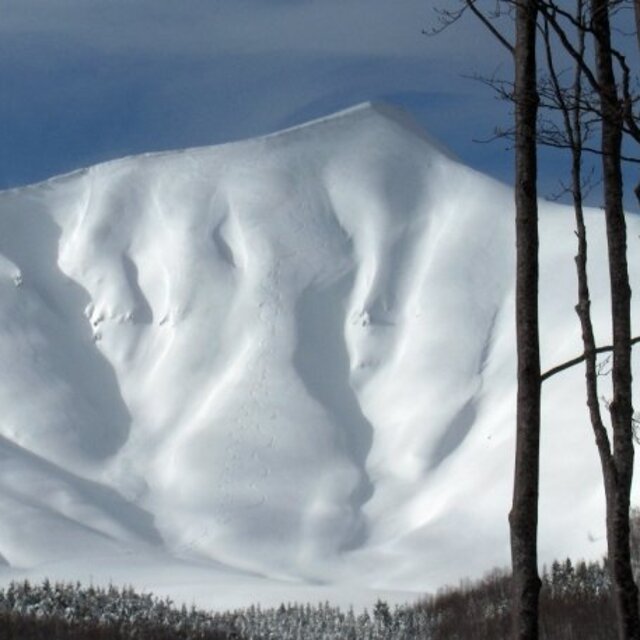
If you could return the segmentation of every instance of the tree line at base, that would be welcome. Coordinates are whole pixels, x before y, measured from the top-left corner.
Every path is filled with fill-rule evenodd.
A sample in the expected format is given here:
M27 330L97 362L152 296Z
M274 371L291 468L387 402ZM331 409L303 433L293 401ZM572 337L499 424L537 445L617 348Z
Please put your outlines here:
M175 606L170 600L138 593L131 589L84 587L79 584L52 584L48 580L37 586L27 582L13 583L0 591L0 640L386 640L505 640L510 637L514 609L511 574L497 568L481 579L464 581L456 587L447 587L415 604L392 607L379 600L371 611L354 612L330 605L284 604L276 608L250 607L233 611L212 613L200 609ZM617 638L615 607L607 562L573 562L568 559L543 569L541 577L539 635L544 640L613 640ZM635 569L640 569L640 514L634 511L632 555Z

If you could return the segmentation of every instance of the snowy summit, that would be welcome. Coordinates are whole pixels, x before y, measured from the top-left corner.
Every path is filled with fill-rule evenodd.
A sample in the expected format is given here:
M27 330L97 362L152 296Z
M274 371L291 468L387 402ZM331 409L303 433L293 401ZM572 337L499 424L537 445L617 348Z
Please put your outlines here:
M333 597L349 601L373 592L419 592L508 563L507 512L510 504L515 412L513 191L459 163L400 113L386 106L365 104L308 125L241 143L121 159L0 195L0 545L2 581L23 576L126 583L209 606ZM541 491L541 557L599 557L604 551L603 495L597 456L584 403L582 370L578 367L545 383ZM548 368L581 353L579 326L573 308L576 301L574 220L570 208L541 203L541 291L543 367ZM601 345L609 342L605 239L600 211L588 211L596 329ZM639 242L640 223L630 217L630 244ZM632 282L640 285L640 262L631 262Z

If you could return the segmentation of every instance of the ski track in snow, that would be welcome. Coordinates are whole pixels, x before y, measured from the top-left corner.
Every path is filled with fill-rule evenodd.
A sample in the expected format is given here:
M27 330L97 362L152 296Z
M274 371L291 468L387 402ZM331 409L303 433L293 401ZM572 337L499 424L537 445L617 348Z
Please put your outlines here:
M317 599L370 604L380 595L398 601L508 562L507 514L511 489L515 384L513 309L513 198L511 190L460 164L390 106L366 104L301 127L242 143L121 159L25 188L0 193L0 386L3 414L0 420L0 577L4 581L23 576L122 582L211 607ZM604 551L603 499L596 454L582 397L582 372L577 368L544 385L540 557L599 557ZM544 368L581 352L576 299L572 210L541 202L541 294ZM587 212L595 322L600 343L608 343L606 252L601 213ZM637 217L629 217L630 253L640 233ZM630 261L632 283L640 283L640 266Z

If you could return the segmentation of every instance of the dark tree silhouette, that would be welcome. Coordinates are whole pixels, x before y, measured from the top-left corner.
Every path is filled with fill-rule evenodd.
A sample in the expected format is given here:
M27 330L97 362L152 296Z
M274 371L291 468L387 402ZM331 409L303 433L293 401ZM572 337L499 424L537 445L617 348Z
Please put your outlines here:
M601 133L602 164L611 294L611 310L613 341L613 398L610 408L613 436L613 455L609 464L603 465L606 501L608 554L613 580L620 639L640 640L640 618L638 606L638 592L631 569L629 527L630 497L634 458L631 353L631 320L630 309L631 291L629 283L627 260L626 225L623 207L623 187L621 162L624 114L614 70L608 0L591 0L591 20L596 52L596 77L599 87L598 95L602 114Z
M628 85L624 82L621 97L614 71L614 58L619 60L625 77L627 66L611 42L610 6L606 0L591 0L588 9L585 0L577 0L575 13L569 19L576 32L577 44L571 44L568 33L560 27L557 14L548 3L543 6L543 30L549 79L551 105L562 115L562 128L546 130L543 140L571 149L571 191L576 219L578 294L577 313L581 324L584 352L587 404L601 464L605 489L608 555L620 638L639 638L638 593L633 577L629 547L629 505L633 463L633 411L631 399L631 346L639 340L631 337L630 312L630 289L626 258L626 227L623 208L622 161L622 141L625 120L634 114L625 108ZM596 348L590 309L591 304L587 272L587 237L582 204L582 153L585 142L582 126L583 116L593 119L594 113L600 126L601 142L599 153L602 167L611 290L611 313L613 329L613 346L604 348ZM610 405L613 439L613 448L602 417L598 389L597 353L605 350L613 351L613 376L614 400ZM562 87L556 69L550 37L551 29L558 35L575 60L574 85L568 89ZM596 55L595 74L586 64L585 41L588 32L593 37ZM545 379L575 363L575 359L546 373ZM584 77L590 79L589 95L586 99L583 84Z
M515 77L514 90L515 109L516 217L516 304L517 380L516 453L512 508L509 516L514 597L514 638L521 640L534 640L538 638L538 614L540 583L537 566L537 535L541 383L538 316L538 283L539 273L538 250L537 165L537 147L536 128L538 104L536 54L537 4L536 0L517 0L516 5L516 38L514 50Z
M631 359L631 346L640 340L631 336L630 309L630 286L627 265L626 228L623 205L622 161L639 161L621 153L624 134L640 142L640 132L630 67L611 39L622 35L612 27L611 17L624 11L634 11L640 45L640 0L577 0L573 8L553 0L501 0L486 4L476 0L460 0L456 9L440 11L444 28L461 17L466 10L474 14L515 58L515 81L486 80L501 96L515 103L515 126L495 134L513 139L516 153L516 199L518 207L525 207L527 194L536 192L525 180L536 175L523 168L532 166L533 152L527 165L522 165L525 139L523 113L534 117L534 92L545 114L527 127L537 143L571 151L571 192L576 216L578 293L577 311L582 331L584 353L539 375L540 382L581 362L585 362L587 404L601 462L606 500L608 553L620 638L639 638L638 592L633 579L629 554L629 501L634 458ZM537 325L532 324L533 301L517 293L518 399L516 470L511 526L516 615L520 617L517 634L535 606L534 590L535 532L537 517L538 429L531 426L539 419L539 390L533 380L534 362L537 351ZM583 211L582 154L598 154L601 165L611 291L612 345L598 346L595 341L587 270L587 235ZM612 351L613 400L608 405L611 416L611 440L602 416L599 397L597 354ZM520 264L533 265L534 242L537 257L537 231L517 213L517 233L527 228L528 234L517 238L517 279L524 275ZM537 30L546 55L547 73L536 77L535 52L535 33L528 32L529 42L523 42L525 12L537 22ZM574 75L570 87L561 85L566 73L556 71L556 58L573 61ZM516 42L513 46L498 23L502 17L515 18ZM534 291L532 270L527 275L530 293ZM530 622L528 637L534 637L534 625ZM592 136L599 133L599 143L592 144ZM527 53L531 56L527 66L522 59ZM521 508L528 511L528 519L519 512ZM592 51L596 61L588 61ZM635 191L640 202L640 186Z

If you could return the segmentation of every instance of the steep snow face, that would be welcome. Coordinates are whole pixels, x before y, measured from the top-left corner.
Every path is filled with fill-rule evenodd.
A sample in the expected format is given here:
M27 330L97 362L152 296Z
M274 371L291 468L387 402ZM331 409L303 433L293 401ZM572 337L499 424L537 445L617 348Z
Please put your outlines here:
M507 514L511 490L515 383L513 311L513 198L511 190L457 163L402 116L386 107L367 104L302 127L239 144L123 159L0 196L0 546L6 580L20 572L123 581L168 589L172 581L192 600L205 583L220 596L235 588L240 602L255 600L276 581L409 591L432 588L507 562ZM604 551L602 489L582 392L582 372L578 368L546 383L542 464L541 556L597 556ZM548 367L581 352L575 312L574 227L571 210L541 203L543 362ZM609 341L604 233L600 211L588 212L595 316L601 344ZM636 218L629 218L631 250L640 232ZM640 284L638 261L631 261L633 281Z

